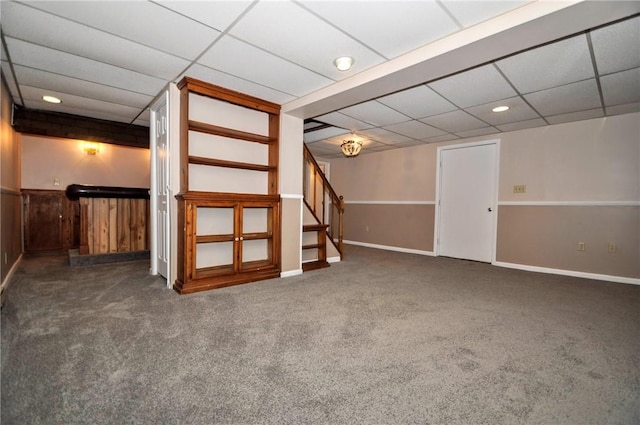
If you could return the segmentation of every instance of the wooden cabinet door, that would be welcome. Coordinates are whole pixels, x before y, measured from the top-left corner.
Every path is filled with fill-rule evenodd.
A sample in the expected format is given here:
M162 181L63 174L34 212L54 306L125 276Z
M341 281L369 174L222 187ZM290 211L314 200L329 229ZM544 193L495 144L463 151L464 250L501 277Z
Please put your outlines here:
M58 192L49 192L45 191L39 192L32 191L24 193L25 235L25 251L32 251L59 250L63 249L63 235L62 231L63 215L63 198Z

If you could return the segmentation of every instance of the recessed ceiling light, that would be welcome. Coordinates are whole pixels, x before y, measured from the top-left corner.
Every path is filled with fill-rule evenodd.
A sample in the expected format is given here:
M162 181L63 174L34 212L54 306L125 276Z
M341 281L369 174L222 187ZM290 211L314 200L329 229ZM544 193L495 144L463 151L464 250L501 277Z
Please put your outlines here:
M50 103L59 104L63 102L58 98L53 96L52 96L46 95L42 97L43 100Z
M338 70L342 71L346 71L350 69L354 63L354 59L352 57L344 56L338 58L334 60L334 64Z
M502 112L506 111L510 109L509 106L499 106L492 109L493 112Z

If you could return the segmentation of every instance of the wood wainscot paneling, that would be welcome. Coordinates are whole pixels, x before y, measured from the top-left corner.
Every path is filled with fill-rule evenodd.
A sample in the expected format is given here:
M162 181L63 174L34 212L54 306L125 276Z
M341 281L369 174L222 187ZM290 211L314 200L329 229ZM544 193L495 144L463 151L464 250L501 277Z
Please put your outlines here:
M149 210L149 199L148 189L140 188L95 187L89 186L71 185L66 191L71 198L79 197L80 215L80 255L118 253L150 250Z

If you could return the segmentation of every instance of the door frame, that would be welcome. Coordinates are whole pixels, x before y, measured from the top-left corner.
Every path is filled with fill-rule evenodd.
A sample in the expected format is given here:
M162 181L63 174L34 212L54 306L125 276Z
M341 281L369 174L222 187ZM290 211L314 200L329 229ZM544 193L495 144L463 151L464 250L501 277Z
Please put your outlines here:
M170 132L171 126L169 116L170 98L168 88L160 94L150 106L150 149L151 153L150 166L150 214L151 230L150 239L151 275L158 275L157 243L158 233L158 226L157 213L158 205L157 196L158 192L157 181L157 162L158 158L157 151L157 141L158 135L156 127L156 115L158 110L164 105L166 105L166 131L167 135L166 146L167 155L165 159L166 163L167 179L167 183L169 186L171 181L170 156ZM167 221L165 231L166 235L167 265L167 287L171 288L171 243L170 230L171 216L170 191L168 191L167 202Z
M496 262L497 229L498 217L499 178L501 143L500 139L492 139L483 141L445 145L437 147L436 170L436 195L435 210L433 251L435 256L439 256L440 218L441 213L440 204L442 193L441 187L442 181L441 175L442 173L442 157L443 151L457 149L470 148L487 145L496 145L496 151L494 196L492 208L494 213L492 222L491 243L491 265Z

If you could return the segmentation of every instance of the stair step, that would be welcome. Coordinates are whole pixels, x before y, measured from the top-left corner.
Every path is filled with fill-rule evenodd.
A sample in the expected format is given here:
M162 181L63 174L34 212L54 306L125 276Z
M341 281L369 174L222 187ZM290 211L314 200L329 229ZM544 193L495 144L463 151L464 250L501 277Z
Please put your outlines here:
M303 232L318 231L326 230L329 226L328 224L311 224L309 225L303 225Z
M330 264L326 261L321 261L317 260L315 261L307 262L302 264L302 266L303 272L323 268L330 267Z
M324 245L318 244L310 244L308 245L303 245L302 248L303 250L308 249L315 249L320 248Z

